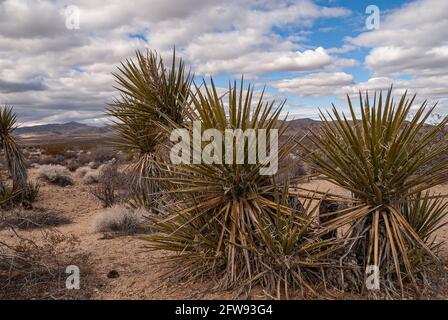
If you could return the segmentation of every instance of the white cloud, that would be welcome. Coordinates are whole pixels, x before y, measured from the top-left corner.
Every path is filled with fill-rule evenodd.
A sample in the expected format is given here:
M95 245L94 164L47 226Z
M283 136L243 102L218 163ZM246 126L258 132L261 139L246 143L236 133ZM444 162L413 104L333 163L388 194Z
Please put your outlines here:
M302 96L331 96L343 86L351 85L354 84L353 80L353 76L343 72L337 72L333 73L317 73L311 74L298 78L289 79L278 81L272 85L281 92L293 93Z
M280 71L307 71L320 69L332 63L335 59L326 53L325 49L321 47L314 50L309 50L293 52L286 51L270 52L255 52L239 56L233 59L223 60L212 60L198 66L198 71L207 74L224 72L228 71L236 73L252 74Z
M59 116L71 118L67 112L75 110L82 110L75 116L87 119L91 116L99 117L103 109L114 95L112 72L121 60L133 56L136 49L147 47L158 50L162 55L169 54L174 45L194 70L201 74L214 74L225 72L236 74L244 73L255 78L258 73L281 71L316 71L322 69L338 68L354 62L334 57L322 47L304 47L302 43L309 27L318 19L348 16L350 12L344 8L319 6L310 0L282 0L273 2L268 0L229 1L207 0L137 0L124 3L118 0L105 2L97 0L6 0L0 2L0 87L0 103L15 104L21 116L27 121L38 119L52 120ZM70 5L76 5L80 10L80 30L66 30L63 12ZM293 27L298 33L281 36L273 32L273 28L286 28ZM147 40L131 39L130 35L144 36Z
M448 94L448 83L441 79L446 79L448 72L448 39L447 35L448 25L448 0L418 0L403 6L382 17L380 29L362 33L356 37L347 39L351 44L372 48L365 60L366 66L372 70L374 78L369 80L369 84L376 83L386 77L398 87L406 86L411 89L416 89L423 94L432 95ZM412 80L400 80L403 76L410 77Z

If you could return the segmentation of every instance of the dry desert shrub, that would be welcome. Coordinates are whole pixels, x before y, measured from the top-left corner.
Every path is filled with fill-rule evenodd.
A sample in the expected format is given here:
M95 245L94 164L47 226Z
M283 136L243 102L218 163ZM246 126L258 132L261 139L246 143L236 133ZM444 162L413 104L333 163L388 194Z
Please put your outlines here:
M93 227L95 232L115 232L128 235L137 233L142 231L142 227L141 225L144 221L144 217L149 214L147 211L140 209L136 209L128 208L122 205L115 205L111 207L103 210L96 216Z
M87 172L86 172L82 180L82 183L86 185L90 185L93 184L98 183L100 174L100 170L96 169L91 169Z
M126 173L118 171L118 163L112 163L106 165L99 169L98 168L97 184L91 188L90 192L102 203L103 207L109 207L120 201L125 199L130 192L129 188L132 188L129 183L129 177Z
M40 165L61 165L64 163L65 159L63 155L43 155L38 159L37 159L36 163Z
M66 167L58 165L44 165L39 167L38 174L39 178L43 179L49 182L63 187L73 185L73 182L70 176L70 171Z
M88 165L92 168L97 169L103 164L108 162L114 159L116 152L110 149L102 147L98 147L95 149L90 151L84 152L77 156L77 161L80 166Z
M66 164L67 169L71 172L75 172L81 165L78 163L76 159L71 159L67 161Z
M75 175L81 178L82 178L92 169L88 166L84 166L77 168L75 171Z
M55 144L49 144L41 146L40 147L41 150L42 148L43 154L50 155L65 155L67 151L71 149L73 147L69 144L65 143L59 143Z
M66 299L89 298L93 289L91 283L97 283L98 281L89 267L87 255L78 255L74 249L79 245L79 239L72 235L65 235L55 231L43 230L41 239L37 242L24 237L11 227L12 236L9 242L0 241L0 299ZM69 264L79 266L84 282L79 290L67 290L65 281L67 277L66 268Z
M34 208L31 210L17 209L6 211L8 212L4 213L1 219L0 229L6 226L12 226L17 229L24 230L53 227L61 225L70 223L71 219L66 216L62 213L57 211L40 208Z

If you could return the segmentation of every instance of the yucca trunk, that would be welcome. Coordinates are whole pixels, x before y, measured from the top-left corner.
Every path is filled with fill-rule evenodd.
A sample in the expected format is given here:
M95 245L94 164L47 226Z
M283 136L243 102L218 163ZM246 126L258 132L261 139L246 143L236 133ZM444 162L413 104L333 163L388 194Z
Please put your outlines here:
M25 191L27 187L27 170L25 162L25 158L18 143L18 138L14 137L12 133L16 127L16 122L17 118L11 107L5 106L0 112L0 147L4 152L6 159L6 163L8 170L13 182L13 191Z

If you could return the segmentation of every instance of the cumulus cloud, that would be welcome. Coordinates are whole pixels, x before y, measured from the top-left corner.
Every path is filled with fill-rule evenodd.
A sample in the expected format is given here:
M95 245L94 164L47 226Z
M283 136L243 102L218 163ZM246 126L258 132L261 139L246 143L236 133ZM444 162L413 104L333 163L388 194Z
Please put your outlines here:
M31 91L41 91L46 89L46 86L41 82L24 82L26 83L15 82L5 81L0 79L0 92L5 93L13 93Z
M198 66L198 71L202 73L209 74L224 72L244 73L251 75L261 73L280 71L307 71L320 69L332 63L335 59L328 54L322 47L316 48L318 49L293 52L282 51L266 52L250 52L244 55L241 55L232 59L224 60L210 60Z
M203 75L225 73L239 74L244 73L254 77L261 73L284 71L313 71L345 63L343 59L338 59L319 46L305 48L301 42L304 38L299 34L319 19L348 16L351 12L345 8L320 6L310 0L280 1L256 0L223 2L216 0L136 0L125 4L118 0L112 0L107 2L92 0L27 1L21 0L0 0L0 103L14 104L20 115L26 122L68 120L74 119L94 122L102 117L102 111L114 95L112 72L120 61L133 55L136 49L153 48L165 56L170 53L174 45L196 72ZM79 9L80 29L70 30L66 28L65 20L66 8L73 5ZM272 30L293 27L298 30L297 36L277 34Z
M358 36L347 39L349 44L371 48L365 59L365 64L373 72L373 78L360 86L375 87L379 84L393 82L397 88L406 87L425 95L437 97L448 94L448 84L446 80L448 73L448 38L446 34L448 27L448 1L442 0L420 0L406 4L382 17L380 29L362 33Z
M296 78L283 80L273 83L273 86L277 88L281 92L293 93L302 96L329 96L334 95L335 91L340 91L343 86L354 84L353 76L343 72L326 73L322 72L323 73L315 73Z

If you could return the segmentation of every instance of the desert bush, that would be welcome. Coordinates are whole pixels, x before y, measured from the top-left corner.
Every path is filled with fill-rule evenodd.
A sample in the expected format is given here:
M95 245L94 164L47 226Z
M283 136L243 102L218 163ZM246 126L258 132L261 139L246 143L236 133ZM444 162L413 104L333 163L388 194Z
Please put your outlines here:
M82 179L82 183L86 185L90 185L93 184L98 183L100 174L100 170L96 169L98 170L91 169L86 173Z
M41 208L34 208L30 210L19 209L9 210L2 218L3 226L11 226L15 228L23 230L45 228L51 227L55 227L61 225L70 223L71 221L69 218L60 212Z
M410 121L406 122L415 98L407 99L406 92L396 105L393 101L391 88L385 98L381 94L376 94L372 102L368 96L360 97L361 119L357 117L349 96L348 101L351 120L334 108L328 116L321 112L322 128L319 132L310 132L311 146L302 145L309 154L308 160L318 172L326 176L328 180L352 192L354 205L352 209L336 214L333 220L324 223L325 228L334 229L349 226L345 236L361 266L375 265L379 267L385 289L393 293L398 285L402 294L406 283L419 292L417 281L420 266L414 264L418 259L413 255L417 252L434 261L439 261L427 244L425 236L418 233L418 229L412 218L416 213L417 207L411 207L408 214L404 209L410 201L421 201L419 193L447 180L448 161L439 161L432 166L427 165L447 153L446 144L437 144L428 149L428 145L447 123L448 119L444 119L436 126L426 129L424 124L435 107L427 108L426 101L417 109ZM440 214L446 216L446 211L442 210Z
M80 266L83 277L92 278L91 271L86 267L87 263L87 256L74 255L72 256L66 253L66 247L73 248L79 245L79 239L72 235L64 235L56 231L43 230L41 240L37 242L27 238L17 232L12 228L13 234L9 242L0 241L0 288L0 299L54 299L55 297L62 298L89 298L91 289L82 285L81 290L67 290L65 285L66 273L66 267L73 264ZM88 287L88 280L86 284Z
M128 179L126 179L126 175L122 173L118 170L118 163L113 163L107 165L100 169L99 168L98 181L97 179L98 184L92 187L90 191L98 200L102 203L103 207L109 207L111 206L120 200L120 191L125 185Z
M64 152L64 158L67 159L75 159L77 156L77 152L75 150L69 149Z
M86 174L92 170L89 166L83 166L76 169L75 173L78 177L83 178Z
M34 162L37 163L40 165L61 165L64 163L65 159L63 155L43 155L38 159Z
M113 149L112 148L98 147L97 148L91 151L92 160L93 162L102 164L110 161L114 159L115 157L115 153Z
M101 211L96 217L94 221L94 232L115 232L128 235L143 231L141 223L144 221L144 216L149 215L145 210L128 208L122 205L115 205Z
M49 182L63 187L73 185L73 182L70 176L70 171L66 167L58 165L44 165L39 167L38 172L38 176L43 179Z
M116 157L116 153L113 149L104 147L99 147L82 153L78 155L77 159L77 163L81 166L89 165L91 168L96 169L102 164L106 163L112 160Z
M93 158L90 151L86 152L82 152L82 153L78 155L77 160L80 165L81 166L85 166L93 161Z
M72 149L72 145L64 143L55 143L57 144L52 144L42 145L38 147L42 150L43 154L51 156L62 156L66 155L67 151Z
M80 164L75 160L70 160L66 162L66 168L71 172L75 172L80 166Z

